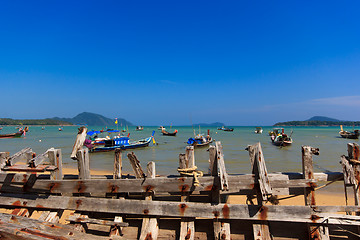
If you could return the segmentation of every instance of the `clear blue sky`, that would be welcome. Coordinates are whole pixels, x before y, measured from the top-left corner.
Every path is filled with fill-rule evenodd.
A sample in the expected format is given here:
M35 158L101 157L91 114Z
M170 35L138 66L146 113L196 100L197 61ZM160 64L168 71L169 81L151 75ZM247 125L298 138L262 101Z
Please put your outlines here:
M1 101L0 116L18 119L57 117L73 117L79 113L86 111L100 114L111 118L120 117L140 125L188 125L192 123L221 121L228 125L271 125L279 121L304 120L316 115L326 116L346 120L360 120L360 5L358 1L170 1L9 1L0 1L0 65Z

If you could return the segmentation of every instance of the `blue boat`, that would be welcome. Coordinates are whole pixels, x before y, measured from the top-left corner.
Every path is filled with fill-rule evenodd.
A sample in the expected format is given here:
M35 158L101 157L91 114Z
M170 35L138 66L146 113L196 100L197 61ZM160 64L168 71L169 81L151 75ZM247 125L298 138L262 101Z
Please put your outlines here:
M98 152L111 151L117 149L124 149L122 150L131 149L145 147L149 146L149 145L152 139L154 144L155 142L154 138L153 136L155 132L156 131L153 131L152 136L144 139L142 139L135 141L130 142L130 141L129 137L118 137L113 139L105 140L104 139L105 145L103 146L95 146L90 149L90 152Z

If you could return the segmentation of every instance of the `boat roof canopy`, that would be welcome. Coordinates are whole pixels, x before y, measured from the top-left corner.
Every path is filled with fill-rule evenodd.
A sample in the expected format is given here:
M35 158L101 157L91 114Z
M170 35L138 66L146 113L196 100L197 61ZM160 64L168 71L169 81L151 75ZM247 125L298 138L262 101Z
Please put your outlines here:
M92 130L92 131L87 132L87 135L92 136L92 135L101 133L105 132L112 133L117 132L121 132L118 130L111 130L97 131Z

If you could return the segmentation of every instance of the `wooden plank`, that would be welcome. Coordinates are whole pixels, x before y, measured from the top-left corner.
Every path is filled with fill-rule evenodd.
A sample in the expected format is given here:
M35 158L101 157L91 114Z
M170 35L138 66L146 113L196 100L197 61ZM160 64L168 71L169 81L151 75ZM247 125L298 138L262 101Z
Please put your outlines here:
M181 217L217 219L233 219L279 221L288 221L308 223L321 223L326 220L330 224L338 224L340 219L344 225L360 225L360 216L349 216L341 214L336 215L338 218L329 217L328 213L332 213L352 211L360 211L360 206L295 206L275 205L259 206L255 205L223 204L213 205L210 203L186 202L158 201L151 201L128 199L111 199L103 198L81 197L49 196L45 198L33 196L26 196L26 198L14 197L8 197L3 194L0 198L0 206L9 208L13 207L18 208L29 208L39 210L62 210L66 209L71 210L110 213L116 213L154 216L165 217Z
M193 240L195 235L195 227L194 218L187 218L183 217L180 221L180 227L179 240ZM192 146L187 146L185 152L185 163L183 163L183 159L179 158L179 165L178 172L180 169L180 171L184 169L193 169L192 171L196 170L195 160L194 147ZM190 194L189 192L182 192L181 195L181 204L186 204L184 203L189 202ZM190 190L194 185L192 182L189 186Z
M47 151L50 164L56 167L56 170L50 173L50 179L53 180L61 180L63 179L62 166L62 156L61 149L56 149L52 148Z
M210 176L202 177L199 186L193 186L193 177L181 177L173 178L159 177L155 180L150 178L142 179L113 179L65 180L61 181L57 180L47 180L37 179L35 183L27 188L23 188L22 184L28 180L28 175L8 174L8 177L0 181L0 192L32 192L55 193L115 193L138 192L146 192L148 188L159 193L170 192L190 192L194 191L209 192L220 188L219 178ZM289 195L291 189L295 194L295 189L298 189L297 193L303 193L303 188L309 186L307 185L314 180L295 179L295 180L272 180L273 191L280 190L276 193L285 193L279 195ZM225 193L232 193L245 194L252 191L254 184L254 179L243 175L237 176L229 176L228 183L232 188Z
M79 128L78 129L78 133L75 142L73 146L72 152L70 157L75 160L77 159L77 155L78 151L82 149L84 142L86 138L87 132L87 128L85 127L81 127Z
M27 162L28 158L28 153L32 153L33 152L31 148L28 147L23 149L11 156L7 159L6 164L7 166L11 166L20 161L25 162Z
M142 240L148 239L152 239L156 240L158 237L159 233L158 222L156 218L152 217L153 218L145 217L142 222L141 231L139 239ZM151 161L147 165L147 178L150 178L155 179L156 174L155 163ZM152 200L153 191L149 191L148 193L147 191L145 198L148 202Z
M255 179L255 183L254 187L258 190L259 193L257 194L258 200L258 204L262 204L263 201L267 201L272 194L272 188L270 184L270 179L266 168L265 161L262 150L260 142L259 143L252 145L248 146L247 150L249 151L250 161L252 165L252 171L254 175Z
M354 199L355 205L359 205L360 199L360 188L359 190L360 184L360 180L359 182L360 176L360 165L358 164L353 164L354 176L355 176L354 195ZM351 161L359 161L359 145L356 143L349 143L347 144L348 150L348 160ZM360 212L357 212L356 215L360 215Z
M114 171L113 178L116 179L121 179L122 171L122 153L121 149L115 149L114 166Z
M224 191L229 189L228 176L227 172L226 171L224 160L223 148L222 147L221 142L217 141L216 144L216 153L218 168L219 175L220 181L220 189Z
M270 233L269 226L267 221L265 221L258 224L253 224L253 234L254 240L271 240L273 239L271 234Z
M217 240L229 240L231 239L230 232L230 223L228 222L216 220L215 219L213 223L214 229L214 239Z
M35 167L42 163L46 160L48 159L48 151L47 151L42 154L37 156L33 156L37 154L32 153L29 153L28 156L30 156L29 160L27 162L30 167Z
M90 164L89 158L89 154L88 149L82 149L78 151L76 155L76 158L78 162L79 178L79 179L86 180L84 179L89 179L91 178L90 173L90 168L89 164Z
M45 165L39 165L35 167L30 167L27 165L15 165L11 166L7 166L3 167L3 171L10 171L27 172L38 172L53 171L57 170L57 167L53 166Z
M108 239L101 237L95 236L78 232L72 227L59 224L46 222L33 219L4 213L0 213L1 226L0 231L0 236L9 236L9 239L17 240L30 239L38 240L59 239L82 239L93 240Z
M133 169L134 173L137 179L138 178L145 178L145 175L142 169L140 162L137 158L134 152L132 152L127 154L128 158Z
M218 176L218 167L216 155L216 147L212 145L210 145L208 150L209 152L209 165L208 174L210 174L212 176Z
M111 226L116 225L120 227L126 227L129 225L128 223L111 221L107 220L82 217L74 215L69 215L66 220L69 221L71 221L77 223L89 223L94 224Z

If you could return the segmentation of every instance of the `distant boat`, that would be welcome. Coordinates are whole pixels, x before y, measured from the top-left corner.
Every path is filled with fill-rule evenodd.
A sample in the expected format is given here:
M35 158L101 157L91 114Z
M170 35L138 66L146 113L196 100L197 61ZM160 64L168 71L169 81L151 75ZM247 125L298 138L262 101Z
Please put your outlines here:
M292 133L292 131L289 137L285 132L284 134L284 130L282 127L281 131L282 130L280 133L279 131L277 135L272 135L271 138L273 144L277 146L286 146L291 145L293 141L291 137Z
M44 128L46 127L42 127L42 130L46 129Z
M340 127L341 129L339 133L342 138L354 139L358 139L359 137L359 130L354 130L353 132L345 131L344 132L343 127L341 124Z
M141 131L145 128L142 126L137 126L136 129L136 131Z
M189 138L187 142L187 144L195 147L200 147L209 145L213 140L210 136L210 130L208 130L208 133L205 137L202 133L201 135L200 133L193 138Z
M111 151L117 149L124 149L122 150L131 149L132 149L144 147L150 146L149 145L152 139L154 144L155 142L153 136L155 132L156 131L153 131L152 136L144 139L142 139L135 141L130 142L129 137L122 137L116 138L109 140L105 140L105 145L103 146L95 146L92 148L90 148L90 152L98 152Z
M105 145L105 140L109 140L121 137L122 136L110 136L114 133L120 133L120 130L108 129L107 130L103 130L97 131L94 130L86 132L88 137L87 137L91 142L91 144L96 145ZM123 137L125 137L124 135ZM129 138L129 135L128 136Z
M256 127L255 131L253 131L257 134L262 134L263 130L261 127Z
M166 130L166 128L162 126L161 126L157 129L160 130Z
M59 131L63 131L63 127L59 127L58 131L59 129Z
M23 128L25 129L20 128L18 132L14 133L4 134L0 134L0 138L18 138L20 137L28 131L28 127Z
M222 127L217 128L218 130L227 131L232 131L235 129L231 128L230 128L222 126Z
M162 130L162 134L166 136L176 136L176 135L178 131L178 130L173 131L175 132L169 132L165 130Z

